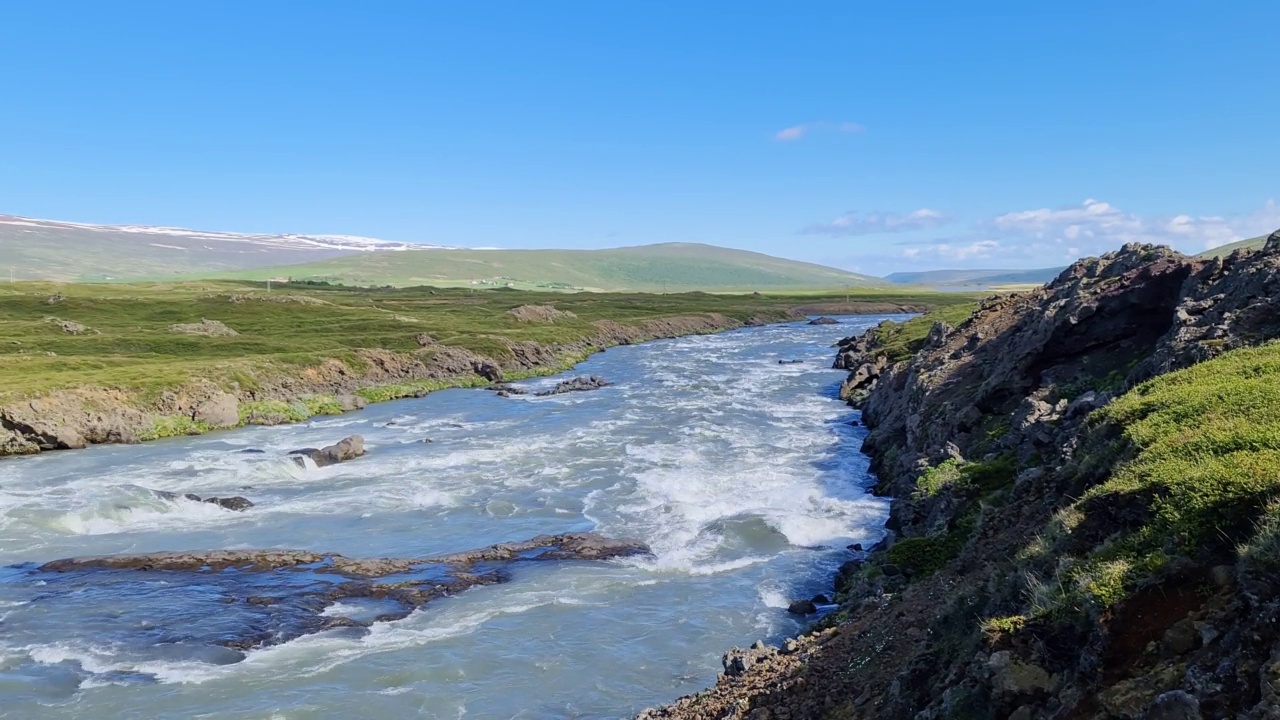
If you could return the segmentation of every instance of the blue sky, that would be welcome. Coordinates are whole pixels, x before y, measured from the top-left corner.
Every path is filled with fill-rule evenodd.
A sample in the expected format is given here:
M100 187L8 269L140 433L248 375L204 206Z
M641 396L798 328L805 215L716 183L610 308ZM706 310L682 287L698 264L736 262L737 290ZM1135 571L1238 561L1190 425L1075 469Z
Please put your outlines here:
M0 213L86 222L169 225L240 231L337 233L465 246L599 247L682 240L732 246L876 273L942 267L1035 267L1059 264L1133 240L1166 242L1193 250L1280 227L1280 88L1274 47L1280 2L873 3L355 2L61 2L0 3Z

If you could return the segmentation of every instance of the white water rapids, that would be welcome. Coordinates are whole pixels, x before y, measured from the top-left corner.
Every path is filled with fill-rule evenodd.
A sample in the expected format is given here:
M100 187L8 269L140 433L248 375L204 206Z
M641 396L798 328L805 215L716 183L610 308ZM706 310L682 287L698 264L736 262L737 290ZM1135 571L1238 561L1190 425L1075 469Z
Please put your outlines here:
M885 319L861 316L833 326L781 325L612 349L564 376L520 384L539 389L571 375L594 373L616 383L601 390L557 396L501 398L485 390L451 390L295 426L251 428L135 446L107 446L0 461L0 716L19 718L592 718L621 718L714 683L723 650L761 638L775 642L803 627L785 608L790 600L830 591L831 576L855 541L869 545L880 536L888 505L872 495L854 412L834 397L843 373L829 369L835 341ZM174 640L193 619L174 608L177 595L113 593L109 583L80 593L46 593L32 565L68 556L218 548L301 548L361 557L419 557L582 529L645 541L654 555L603 562L544 562L521 567L507 584L479 587L432 603L401 620L330 631L243 653ZM327 444L353 433L364 435L369 455L337 466L301 469L283 457L289 449ZM184 499L163 500L149 489L250 498L256 506L242 513ZM358 614L369 609L338 605L325 614Z

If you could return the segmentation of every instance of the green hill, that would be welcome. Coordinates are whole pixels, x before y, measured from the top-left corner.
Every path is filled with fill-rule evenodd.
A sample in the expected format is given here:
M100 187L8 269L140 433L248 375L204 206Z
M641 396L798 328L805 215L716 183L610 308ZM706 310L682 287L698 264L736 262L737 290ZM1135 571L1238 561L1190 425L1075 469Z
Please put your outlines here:
M363 285L512 287L520 289L619 291L773 291L836 290L847 287L875 287L887 285L880 279L815 264L782 259L758 253L699 244L669 243L634 247L597 250L479 250L433 249L364 253L315 262L219 275L245 279L287 278Z
M986 287L1004 285L1038 285L1053 280L1066 266L1023 270L1007 269L939 270L912 272L898 272L887 275L884 280L896 284L923 285L933 287L949 287L972 286Z
M1233 252L1238 249L1244 249L1253 250L1260 249L1265 243L1267 236L1260 236L1258 237L1239 241L1214 248L1198 254L1197 257L1216 257L1225 256Z

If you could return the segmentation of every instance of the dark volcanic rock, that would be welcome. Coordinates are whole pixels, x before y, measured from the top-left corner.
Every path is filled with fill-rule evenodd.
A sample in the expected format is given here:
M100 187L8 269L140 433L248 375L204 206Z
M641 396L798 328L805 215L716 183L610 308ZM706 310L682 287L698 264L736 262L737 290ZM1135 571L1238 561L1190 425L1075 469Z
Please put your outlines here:
M830 317L823 316L813 319L808 322L809 325L833 325L840 324L839 320Z
M165 594L172 594L175 613L219 613L220 620L206 628L199 623L181 630L201 642L242 650L286 642L295 637L335 627L362 627L368 623L320 615L325 608L342 599L372 600L385 607L377 620L396 620L437 598L457 594L471 587L507 582L516 563L564 560L600 560L649 552L644 543L607 538L590 532L539 536L520 543L505 543L466 552L423 558L359 558L302 550L221 550L71 558L54 561L34 569L28 577L41 582L38 602L54 602L87 589L131 592L147 587L152 594L160 577ZM230 617L223 608L242 608Z
M495 391L499 397L508 397L529 394L526 389L506 383L500 383L489 386L489 389Z
M293 451L289 453L299 465L303 466L302 457L310 457L317 467L323 467L353 459L365 454L363 437L359 435L353 435L342 440L335 444L318 449L314 448L305 448Z
M783 365L797 364L801 364L805 362L803 359L789 359L785 360L783 359L778 360L778 364Z
M542 397L574 392L590 391L612 385L608 380L592 375L578 377L560 382L552 389L535 393L536 396Z
M252 502L242 496L222 497L210 497L204 498L192 493L185 493L181 494L169 491L151 490L149 491L164 501L176 501L180 498L194 502L203 502L218 505L226 509L234 511L243 511L254 506Z
M810 615L817 612L816 604L810 600L797 600L790 603L788 610L789 613L799 615Z
M245 498L240 496L234 496L232 497L212 497L204 498L202 502L214 504L229 510L236 511L243 511L255 505Z

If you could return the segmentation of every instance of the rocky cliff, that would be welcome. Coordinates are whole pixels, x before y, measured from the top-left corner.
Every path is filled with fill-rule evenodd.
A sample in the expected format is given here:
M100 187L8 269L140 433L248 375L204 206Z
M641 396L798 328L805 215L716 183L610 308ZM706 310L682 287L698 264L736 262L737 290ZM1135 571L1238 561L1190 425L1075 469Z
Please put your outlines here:
M651 717L784 719L789 718L1280 718L1280 343L1280 231L1260 251L1204 261L1154 246L1127 246L1117 253L1078 262L1039 290L987 299L966 319L946 323L927 316L842 341L836 366L851 370L841 394L861 409L879 492L894 497L890 539L868 555L854 554L835 581L839 608L813 633L777 649L760 647L736 655L716 688L647 714Z

